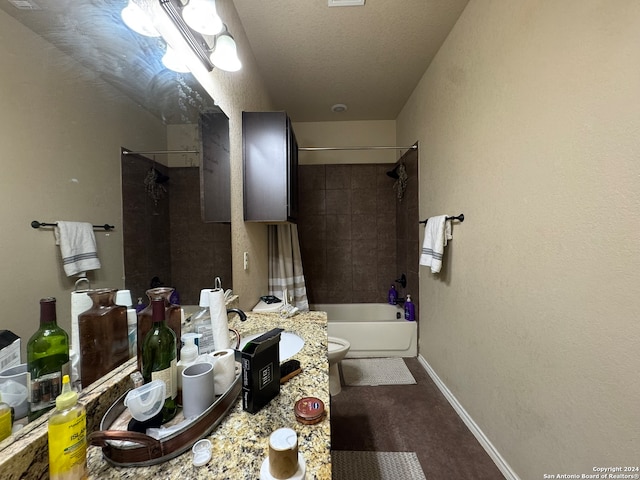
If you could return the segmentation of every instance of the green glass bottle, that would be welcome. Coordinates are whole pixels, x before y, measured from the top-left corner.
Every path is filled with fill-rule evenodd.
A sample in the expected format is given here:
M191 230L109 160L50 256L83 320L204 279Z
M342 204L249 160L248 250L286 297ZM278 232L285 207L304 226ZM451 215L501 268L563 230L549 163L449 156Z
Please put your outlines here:
M142 347L142 373L145 383L159 379L164 381L166 385L166 397L162 412L162 422L164 423L172 419L177 414L177 370L176 347L176 336L172 329L167 326L165 315L165 304L164 299L153 299L152 304L152 327L144 339Z
M57 325L56 308L56 299L52 297L40 299L40 327L29 340L27 344L27 365L29 396L29 412L28 417L29 421L36 419L54 407L56 398L61 392L63 375L69 375L70 366L69 357L69 338L67 333Z

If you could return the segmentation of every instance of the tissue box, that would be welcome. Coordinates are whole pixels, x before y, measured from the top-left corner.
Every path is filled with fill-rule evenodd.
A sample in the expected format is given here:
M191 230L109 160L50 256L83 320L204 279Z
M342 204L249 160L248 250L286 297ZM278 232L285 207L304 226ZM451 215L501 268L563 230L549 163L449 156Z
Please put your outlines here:
M279 394L280 388L280 375L279 348L280 334L284 329L276 328L247 343L241 353L242 375L242 389L243 409L251 413L257 412Z
M0 371L14 367L21 364L20 351L20 338L12 332L8 330L0 330Z

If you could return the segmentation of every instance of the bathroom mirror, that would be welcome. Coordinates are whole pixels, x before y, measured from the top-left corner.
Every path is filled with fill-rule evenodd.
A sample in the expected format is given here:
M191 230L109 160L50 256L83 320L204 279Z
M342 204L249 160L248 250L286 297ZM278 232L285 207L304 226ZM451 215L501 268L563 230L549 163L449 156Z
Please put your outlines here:
M7 14L93 72L96 85L107 83L161 120L169 129L177 125L188 125L198 129L202 113L223 114L214 101L190 73L177 73L164 67L161 60L166 48L163 39L142 36L126 27L121 18L121 12L128 0L8 0L0 3L0 13ZM200 287L213 286L213 275L222 277L224 288L231 288L231 254L230 225L202 226L209 232L207 237L216 246L199 256L191 255L186 262L184 248L180 252L184 256L171 259L171 254L153 257L164 264L157 268L146 263L144 271L136 271L136 262L129 262L126 271L126 287L131 288L136 297L143 296L153 277L157 275L164 284L178 283L183 279L193 279L190 283L178 288L185 301L197 304ZM198 163L191 167L170 168L165 174L169 179L165 186L171 199L171 211L175 212L176 229L166 231L166 244L173 240L175 245L188 241L190 235L197 236L199 213L191 201L194 193L198 199L200 188ZM141 258L139 252L150 245L151 240L128 236L126 232L135 232L129 221L137 227L158 212L133 201L122 204L138 210L132 215L124 215L123 229L125 258ZM136 149L138 145L118 145L113 147L115 156L120 147ZM156 159L166 165L170 164L170 158L157 155ZM123 171L122 184L135 180ZM74 61L64 67L73 76ZM144 197L145 187L143 177L138 187ZM43 69L41 77L47 79L46 65L37 65ZM205 269L197 269L202 263L211 266ZM165 150L167 145L158 145L156 150ZM204 279L193 274L202 270ZM147 173L149 166L145 165L143 175ZM129 253L132 244L136 249ZM28 106L29 98L23 101Z
M163 38L142 36L126 27L121 18L121 11L127 4L127 0L7 0L0 3L0 8L28 28L95 73L99 80L109 83L168 124L197 123L199 114L204 111L219 111L218 107L190 73L177 73L164 67L162 57L167 49Z

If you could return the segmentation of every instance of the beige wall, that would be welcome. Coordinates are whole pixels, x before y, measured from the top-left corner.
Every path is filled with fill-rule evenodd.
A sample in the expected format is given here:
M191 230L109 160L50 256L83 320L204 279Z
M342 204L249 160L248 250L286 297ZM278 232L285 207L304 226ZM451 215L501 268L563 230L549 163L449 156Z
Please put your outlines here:
M346 121L324 122L293 122L293 128L300 147L343 147L366 146L394 146L396 133L395 121L383 120L379 121ZM328 151L300 151L299 156L299 164L329 164L352 163L393 163L404 153L400 150L330 150Z
M444 270L438 276L421 267L420 352L516 473L523 479L540 479L545 474L590 474L593 467L638 465L640 415L638 373L640 365L637 293L640 282L640 161L640 103L640 3L634 0L566 0L561 2L472 0L398 118L398 143L420 142L420 217L465 212L466 222L454 226L454 239L446 249Z
M117 227L111 233L95 232L102 269L88 274L94 287L123 287L122 219L120 177L120 147L155 149L166 147L166 129L158 120L126 99L66 56L0 11L0 45L2 108L0 123L1 164L0 215L2 226L0 237L0 287L3 294L3 312L0 328L11 330L23 339L23 347L38 327L40 298L50 296L58 298L58 322L69 332L70 296L75 280L66 277L62 269L59 248L55 245L52 228L31 229L30 221L53 222L57 220L87 221L96 224L110 223Z

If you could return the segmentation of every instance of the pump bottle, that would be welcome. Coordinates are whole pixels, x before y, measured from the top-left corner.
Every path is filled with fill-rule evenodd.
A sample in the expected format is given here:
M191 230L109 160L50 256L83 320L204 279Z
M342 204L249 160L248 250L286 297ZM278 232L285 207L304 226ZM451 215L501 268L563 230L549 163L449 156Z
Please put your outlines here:
M415 304L411 301L411 297L408 293L404 306L405 320L410 321L415 321Z
M395 287L392 283L388 293L388 303L392 305L396 305L398 296L397 291Z
M48 422L49 479L54 480L78 480L86 478L87 474L86 469L86 411L84 406L78 402L78 393L71 390L69 376L64 374L62 385L62 392L56 399L56 407Z
M182 371L186 368L194 363L199 353L198 348L195 341L202 336L201 334L191 333L187 333L182 335L181 339L184 345L182 347L180 351L180 361L177 362L177 386L178 384L177 400L178 404L182 406Z

